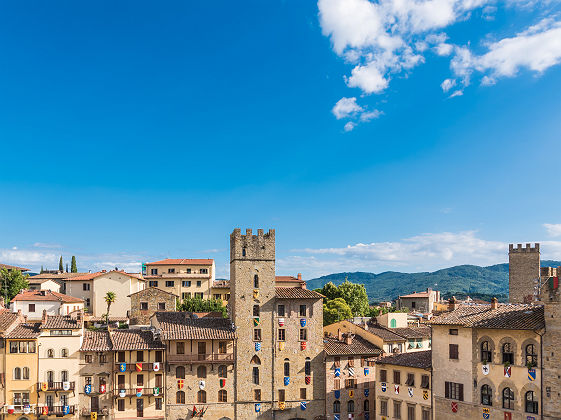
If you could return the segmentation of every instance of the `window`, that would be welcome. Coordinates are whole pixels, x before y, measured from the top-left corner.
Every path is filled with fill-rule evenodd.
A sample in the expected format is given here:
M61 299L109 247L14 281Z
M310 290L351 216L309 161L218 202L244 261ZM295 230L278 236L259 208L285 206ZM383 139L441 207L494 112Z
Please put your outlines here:
M538 414L538 403L536 399L535 393L533 391L529 391L525 393L525 410L527 413Z
M197 368L197 377L200 378L206 378L207 374L207 371L206 366L202 365Z
M196 284L197 287L201 287L201 283L202 285L201 281L197 281Z
M405 383L405 385L413 387L415 382L415 377L414 373L407 373L407 379Z
M508 342L503 344L502 349L502 360L503 364L506 363L514 364L514 354L513 352L511 343L508 343Z
M161 311L165 311L166 309L166 303L164 302L159 302L158 305L158 310Z
M220 294L213 294L213 299L218 300L222 300L222 295Z
M445 384L445 398L463 401L463 384L459 383L450 382L446 381Z
M182 281L182 287L191 287L191 281Z
M118 402L118 411L125 411L125 400L123 399L119 399Z
M393 401L393 417L397 419L401 419L401 401Z
M340 413L341 411L340 405L340 401L336 400L333 404L333 412L336 413Z
M387 382L387 370L383 369L384 370L380 370L380 381L383 382Z
M140 310L143 310L144 311L148 310L148 302L140 302Z
M335 378L334 380L334 384L333 389L335 390L339 390L340 388L340 380L339 378Z
M28 380L30 377L30 369L28 367L24 367L22 370L22 377L24 380ZM65 372L68 374L68 372L66 371L62 371ZM66 380L68 380L67 378Z
M158 273L158 269L156 268L151 268L151 275L157 275Z
M285 377L289 377L290 375L290 363L288 358L285 358L284 361L284 375Z
M257 274L255 275L254 276L254 286L252 287L256 288L259 288L259 278Z
M85 378L84 376L85 385L93 385L93 381L91 376L86 376Z
M347 411L350 413L354 413L355 409L355 407L354 400L349 400L347 404Z
M86 364L90 364L93 363L93 354L85 354L84 359Z
M503 389L502 396L502 403L503 409L508 409L513 410L514 408L514 392L508 387L507 387Z
M525 346L526 361L526 365L534 367L537 366L537 357L536 346L533 344L529 344Z
M166 281L165 282L165 286L168 287L174 287L174 281L172 280L168 280Z
M305 361L305 374L306 376L310 376L311 374L311 361L309 357L307 357Z
M277 315L281 317L285 316L285 305L278 305L277 308Z
M257 367L253 367L252 372L252 376L253 384L259 385L259 368Z
M345 388L348 389L352 389L356 388L356 379L352 378L347 378L349 379L345 379Z
M149 281L149 287L158 287L158 281L152 280L153 281Z
M254 355L251 360L250 362L251 364L255 364L260 365L261 363L259 357L256 355Z
M62 349L61 350L61 357L63 358L67 358L69 354L69 353L68 349L64 348Z
M118 387L119 389L123 389L125 386L125 375L119 375L117 376L118 382Z
M142 374L137 374L137 386L139 387L143 387L144 385L144 375Z
M307 329L305 328L301 328L299 334L300 341L304 341L307 340Z
M449 335L458 335L458 329L449 329Z
M197 402L200 403L206 403L206 391L202 390L199 390L197 393Z
M21 378L21 369L20 367L16 367L15 369L14 367L13 379L16 380L20 380Z
M280 401L284 402L285 400L285 390L283 389L279 389L278 392L278 401Z
M155 353L155 361L158 362L162 362L163 360L163 351L159 350L158 349Z
M35 312L35 304L29 304L28 307L28 312Z
M108 363L107 362L107 355L105 354L100 354L99 356L99 360L100 364Z
M218 368L218 377L221 378L227 378L227 366L223 365L220 365Z
M174 274L175 272L175 268L168 268L168 273L170 274Z
M221 341L217 344L219 344L218 350L219 354L226 354L227 352L227 342L223 341Z
M158 410L162 410L163 408L163 399L161 398L155 398L155 409Z
M61 382L65 382L69 380L69 372L67 370L63 370L62 372L61 370ZM102 379L105 380L102 377L100 380Z
M54 376L55 378L54 371L50 370L46 372L46 374L47 382L51 383L54 382Z
M481 388L481 403L482 405L491 406L492 404L492 390L490 386L486 384L484 384Z
M458 344L449 344L449 358L452 359L459 359L459 349Z
M246 249L244 246L242 249L242 256L246 256Z
M23 341L19 342L19 353L27 353L27 343L28 342Z
M178 366L176 369L176 378L181 379L185 379L185 367L183 366Z
M185 392L183 391L177 391L176 394L176 404L185 404Z
M430 420L430 411L425 409L422 409L422 420Z
M302 400L306 400L307 398L307 389L305 388L300 388L300 399Z
M365 412L369 412L370 410L369 404L369 400L367 399L365 399L363 404L363 408Z
M182 299L190 299L191 297L191 293L189 292L183 292L182 295Z
M85 303L86 307L90 307L91 305L91 303L90 298L86 298L85 301Z
M336 367L340 367L340 358L341 357L337 356L335 357L334 358L334 366Z
M227 402L227 391L222 389L218 391L218 402Z
M155 377L155 386L161 388L163 385L163 375L161 374L156 374Z
M278 341L285 341L286 337L285 332L287 331L284 329L278 329Z
M257 401L261 401L261 390L259 389L254 389L254 400Z
M83 291L90 291L90 284L88 283L83 283Z
M490 363L492 360L492 352L490 349L489 342L484 340L481 344L481 362L485 363Z
M350 356L349 358L348 356L348 366L350 367L354 367L354 357Z
M407 420L415 420L415 406L411 405L408 404L407 409Z
M393 372L393 383L395 384L399 384L401 383L400 372L401 371L395 370Z
M33 341L29 341L28 344L28 352L31 353L35 353L36 349L36 343Z
M387 402L386 400L381 400L380 403L380 413L382 416L386 416L388 415Z
M54 358L54 350L52 349L48 349L47 352L47 358Z
M119 362L125 362L125 352L123 351L119 351L117 355L118 361Z
M143 362L144 360L144 352L142 351L137 351L136 357L136 361L139 362Z
M185 352L185 343L183 342L178 342L180 341L176 342L176 354L184 354Z
M428 389L430 386L430 380L429 375L422 375L421 388Z
M194 294L194 298L199 299L203 299L203 293L201 292L195 292Z
M300 305L299 310L299 316L302 317L306 317L307 315L307 306L305 305Z
M72 334L72 330L51 330L50 335L53 336L65 336L63 335L71 336Z
M396 328L397 324L396 319L391 319L390 324L390 328Z
M260 306L258 305L253 305L253 315L254 317L258 317L260 313Z
M191 268L187 268L186 271L187 274L191 274L192 273L192 269Z
M200 271L201 274L208 274L208 269L206 268L201 268Z
M253 335L254 341L261 341L261 329L254 329L254 333Z

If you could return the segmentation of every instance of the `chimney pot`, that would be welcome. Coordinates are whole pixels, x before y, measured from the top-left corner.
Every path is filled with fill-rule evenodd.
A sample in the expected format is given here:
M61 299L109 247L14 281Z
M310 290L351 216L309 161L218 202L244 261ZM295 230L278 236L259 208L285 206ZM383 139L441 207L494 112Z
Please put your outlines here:
M302 280L302 274L300 273L297 274L297 279L300 280Z
M492 310L496 310L498 307L498 299L495 297L494 296L491 300L491 308Z
M457 305L457 301L455 297L456 296L452 296L449 301L448 308L449 311L452 311L456 309Z

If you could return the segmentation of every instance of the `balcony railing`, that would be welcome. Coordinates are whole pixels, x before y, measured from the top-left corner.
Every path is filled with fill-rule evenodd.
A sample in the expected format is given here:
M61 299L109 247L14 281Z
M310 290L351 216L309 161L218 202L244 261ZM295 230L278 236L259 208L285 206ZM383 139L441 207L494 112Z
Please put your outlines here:
M36 407L35 410L36 415L41 416L53 416L60 417L66 415L74 415L77 407L73 405L68 406L68 411L69 412L65 413L64 406L50 406ZM47 410L46 415L45 412L46 408Z
M69 382L45 382L47 383L47 387L46 391L74 391L75 387L75 382L71 382L67 381ZM37 385L37 390L39 391L43 391L42 386L43 382L38 382ZM64 384L67 383L69 387L68 389L65 389Z
M125 396L136 396L139 389L142 391L142 396L163 396L164 392L163 387L159 387L159 391L156 395L154 388L143 387L129 388L124 386L122 387L117 386L114 390L114 396L121 396L121 391L124 391Z
M89 408L85 407L81 409L80 414L81 416L85 416L90 417L92 412L96 412L98 414L98 418L100 416L108 416L109 414L109 409L107 408L99 409L95 409L93 410Z
M234 362L235 358L233 353L214 353L212 354L168 354L167 358L169 362L174 363L213 363Z
M142 371L154 371L154 367L153 363L148 363L145 362L141 363L142 367ZM136 364L137 363L126 363L126 368L125 372L130 372L137 371ZM117 372L120 372L120 367L121 363L117 362L115 367ZM160 365L159 371L163 371L163 363L159 361Z

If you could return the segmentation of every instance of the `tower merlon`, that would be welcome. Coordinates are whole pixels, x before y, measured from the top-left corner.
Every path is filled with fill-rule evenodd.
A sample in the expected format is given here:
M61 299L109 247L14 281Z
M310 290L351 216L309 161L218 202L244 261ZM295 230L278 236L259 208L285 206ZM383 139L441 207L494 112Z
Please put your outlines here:
M509 253L531 252L540 252L540 245L539 243L535 243L533 247L531 243L526 243L524 247L522 244L517 244L516 248L513 244L509 244Z

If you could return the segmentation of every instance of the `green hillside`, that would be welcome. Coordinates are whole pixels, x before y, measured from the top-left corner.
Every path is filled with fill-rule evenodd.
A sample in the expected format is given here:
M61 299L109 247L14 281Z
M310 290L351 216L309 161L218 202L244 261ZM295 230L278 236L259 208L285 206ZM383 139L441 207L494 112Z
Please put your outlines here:
M504 263L485 267L470 265L461 265L443 269L433 272L408 273L394 272L385 272L378 274L366 272L342 273L331 274L307 281L307 287L311 289L320 288L330 281L337 285L343 282L347 276L351 282L364 284L370 300L375 301L393 300L400 295L411 293L415 291L422 291L429 287L440 290L443 295L449 295L454 294L458 296L468 295L473 296L487 297L496 296L506 298L508 294L508 264ZM560 266L561 262L544 260L541 266Z

